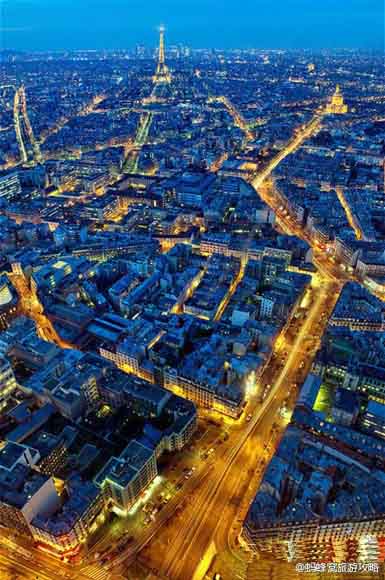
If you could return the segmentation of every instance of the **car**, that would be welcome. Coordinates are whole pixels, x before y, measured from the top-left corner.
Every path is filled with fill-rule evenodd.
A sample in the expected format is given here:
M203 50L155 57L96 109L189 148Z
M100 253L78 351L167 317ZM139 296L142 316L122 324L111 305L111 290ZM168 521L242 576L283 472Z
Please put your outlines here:
M252 418L252 415L250 414L248 414L246 418L246 422L250 422Z
M147 502L149 503L145 503L142 509L142 511L146 513L150 512L153 508L154 506L152 502Z

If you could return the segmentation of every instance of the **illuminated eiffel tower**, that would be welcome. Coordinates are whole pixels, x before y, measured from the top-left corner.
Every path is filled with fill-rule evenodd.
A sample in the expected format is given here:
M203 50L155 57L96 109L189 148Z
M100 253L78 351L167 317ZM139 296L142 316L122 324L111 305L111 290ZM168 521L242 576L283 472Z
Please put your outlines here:
M154 83L171 83L171 75L167 66L165 63L164 37L165 28L162 25L159 30L160 36L159 47L158 62L156 72L153 78Z

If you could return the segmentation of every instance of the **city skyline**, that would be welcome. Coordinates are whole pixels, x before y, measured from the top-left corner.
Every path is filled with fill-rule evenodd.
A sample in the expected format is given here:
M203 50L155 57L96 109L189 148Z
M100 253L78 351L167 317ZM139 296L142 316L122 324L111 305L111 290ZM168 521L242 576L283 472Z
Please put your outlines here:
M4 28L10 36L24 33L25 51L3 51L0 90L0 580L129 580L240 580L300 578L304 573L337 573L342 580L364 573L366 578L382 578L385 564L385 92L383 53L375 50L231 50L194 49L204 14L213 38L241 42L236 30L259 32L246 2L239 13L225 0L222 12L209 0L199 0L192 20L173 0L145 4L146 14L139 16L139 3L27 0ZM111 42L117 16L122 21L121 40L134 27L141 40L130 50L53 50L53 38L74 43L86 27L96 42ZM263 16L289 41L307 21L288 9L306 4L297 0L269 20L261 2L254 2L265 36L271 31ZM305 15L319 26L325 11L315 2ZM128 25L114 7L137 6ZM33 51L38 29L40 38L51 45L49 52ZM251 23L222 26L233 13ZM339 34L353 41L351 20ZM353 15L371 35L359 9ZM330 16L343 15L326 0Z
M122 49L131 48L137 44L153 45L156 31L160 23L165 23L170 44L186 44L194 48L213 48L307 49L360 48L381 50L384 46L384 6L380 0L352 0L342 3L336 3L331 0L310 3L305 0L277 1L272 4L257 0L243 2L241 11L231 0L223 0L219 9L216 3L211 0L186 1L181 3L174 0L148 1L145 6L136 0L110 0L108 11L100 0L92 3L92 9L87 1L58 0L54 2L42 0L3 0L0 5L2 15L0 33L2 48L22 50L109 49Z

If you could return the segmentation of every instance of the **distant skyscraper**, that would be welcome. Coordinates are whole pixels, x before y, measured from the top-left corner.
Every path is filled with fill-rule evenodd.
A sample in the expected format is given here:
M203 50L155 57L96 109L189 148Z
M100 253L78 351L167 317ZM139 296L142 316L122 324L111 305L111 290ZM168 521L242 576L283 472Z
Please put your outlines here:
M159 48L158 59L158 63L155 75L154 74L153 81L156 83L167 83L171 82L171 76L168 68L165 62L164 36L165 28L162 25L159 30L160 34Z
M146 48L142 45L137 45L135 49L135 53L137 58L144 58L146 55Z

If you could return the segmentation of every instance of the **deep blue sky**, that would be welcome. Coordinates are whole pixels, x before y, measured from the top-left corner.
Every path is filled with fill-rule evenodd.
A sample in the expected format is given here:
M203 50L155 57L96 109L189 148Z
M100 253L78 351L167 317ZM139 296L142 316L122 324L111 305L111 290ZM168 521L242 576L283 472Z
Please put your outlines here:
M384 0L0 0L0 44L5 48L28 49L37 50L71 48L128 48L140 43L151 46L156 43L156 26L163 22L167 29L167 42L172 43L182 43L195 47L234 48L239 47L274 48L384 48Z

